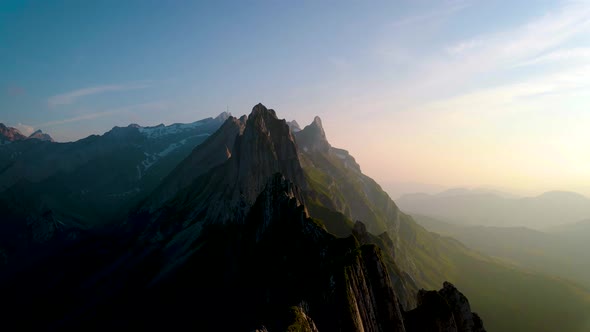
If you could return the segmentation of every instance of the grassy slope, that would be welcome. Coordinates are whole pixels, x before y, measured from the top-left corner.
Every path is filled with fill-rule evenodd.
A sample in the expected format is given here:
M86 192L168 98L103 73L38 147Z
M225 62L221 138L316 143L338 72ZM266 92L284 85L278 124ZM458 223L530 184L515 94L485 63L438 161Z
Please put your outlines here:
M547 233L520 227L503 228L499 227L463 226L446 223L427 216L413 215L416 221L430 231L450 236L460 241L470 248L500 259L513 265L517 265L538 272L571 280L590 290L590 263L587 263L587 254L590 249L590 245L587 240L590 232L578 229L574 232L561 232Z

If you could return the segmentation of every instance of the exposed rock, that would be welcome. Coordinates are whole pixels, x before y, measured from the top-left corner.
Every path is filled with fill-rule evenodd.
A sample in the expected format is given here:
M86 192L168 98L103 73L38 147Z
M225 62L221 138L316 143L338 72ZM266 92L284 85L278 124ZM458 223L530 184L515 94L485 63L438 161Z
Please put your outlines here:
M293 322L285 329L289 332L319 332L315 324L311 318L307 314L301 306L295 306L291 308L292 318Z
M299 148L306 152L315 151L328 152L331 146L327 140L326 135L323 128L321 119L317 115L311 124L305 127L303 130L296 132L297 143L299 146Z
M366 244L371 243L371 240L368 232L366 228L365 224L360 221L356 221L352 232L354 236L358 239L360 243Z
M458 332L458 330L451 310L442 296L436 291L430 291L420 290L417 295L418 301L418 307L406 314L406 324L408 332L419 332L423 331L436 332Z
M461 293L449 282L444 282L442 290L436 291L430 291L420 290L418 293L418 307L405 314L407 328L408 332L419 331L432 331L449 332L453 331L462 332L485 332L481 318L477 314L472 313L467 298Z
M485 332L482 321L478 316L472 313L468 299L460 292L457 289L454 285L448 282L443 282L443 288L438 292L447 302L453 313L457 326L459 332Z

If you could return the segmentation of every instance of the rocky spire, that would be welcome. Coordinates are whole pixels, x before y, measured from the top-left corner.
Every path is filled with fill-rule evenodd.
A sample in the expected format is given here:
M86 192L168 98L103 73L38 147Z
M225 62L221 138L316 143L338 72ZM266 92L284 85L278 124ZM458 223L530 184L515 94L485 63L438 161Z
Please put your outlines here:
M319 116L316 116L311 124L307 126L302 130L296 133L297 142L298 146L306 152L311 151L316 151L327 152L331 147L326 137L326 135L322 125L322 122Z

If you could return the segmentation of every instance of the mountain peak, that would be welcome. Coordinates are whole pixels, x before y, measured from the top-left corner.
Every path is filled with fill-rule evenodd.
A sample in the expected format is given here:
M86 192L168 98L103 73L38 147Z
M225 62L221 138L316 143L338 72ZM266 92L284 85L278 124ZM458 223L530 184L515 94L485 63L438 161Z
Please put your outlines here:
M300 147L306 151L322 151L327 152L331 147L326 137L325 131L324 131L321 119L319 116L316 116L311 124L307 125L304 129L296 133L297 142Z
M27 138L27 137L22 134L18 129L4 125L3 123L0 123L0 141L6 141L10 142L19 140L23 140Z
M259 104L253 108L249 116L238 119L230 117L218 132L196 148L193 152L177 170L187 170L169 188L161 186L162 199L158 198L153 205L146 206L151 210L158 209L162 203L174 197L177 193L182 196L190 192L190 198L180 198L186 202L192 202L191 215L208 222L224 223L230 221L242 223L249 209L274 175L278 173L299 188L306 189L306 182L298 157L295 140L285 120L277 118L275 111ZM215 158L201 158L214 154ZM302 203L302 197L296 197ZM227 134L222 130L227 127Z
M30 139L39 139L39 140L52 142L54 141L52 137L49 135L45 133L43 133L41 129L38 129L27 138Z
M322 121L320 117L319 116L315 116L312 124L316 126L322 130L323 131Z
M273 118L277 118L275 111L273 109L269 109L265 107L262 103L258 103L258 104L254 106L250 115L249 118L254 118L260 116L272 116Z

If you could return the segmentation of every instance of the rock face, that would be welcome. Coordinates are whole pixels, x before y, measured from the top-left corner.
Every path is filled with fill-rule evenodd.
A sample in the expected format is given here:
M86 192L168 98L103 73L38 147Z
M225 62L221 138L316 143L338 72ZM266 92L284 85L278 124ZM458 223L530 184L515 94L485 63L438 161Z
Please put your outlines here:
M296 137L300 148L305 152L312 151L328 152L331 147L327 140L322 124L320 117L316 116L311 124L307 126L302 130L297 133Z
M467 332L484 332L485 330L481 320L477 314L471 312L471 308L468 300L462 293L457 290L455 286L448 282L445 282L442 289L438 293L445 299L452 311L456 322L458 331Z
M418 307L406 314L406 325L409 331L446 331L469 332L485 332L481 318L475 313L472 312L467 298L460 292L450 282L444 282L442 290L436 291L430 291L420 290L418 293Z

